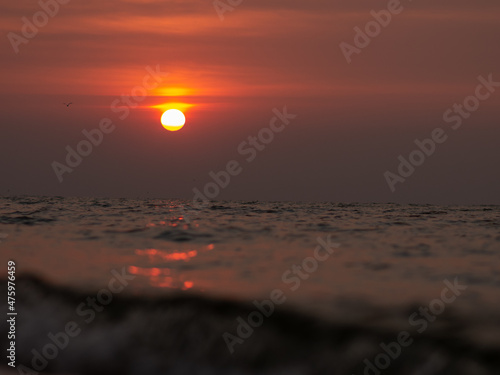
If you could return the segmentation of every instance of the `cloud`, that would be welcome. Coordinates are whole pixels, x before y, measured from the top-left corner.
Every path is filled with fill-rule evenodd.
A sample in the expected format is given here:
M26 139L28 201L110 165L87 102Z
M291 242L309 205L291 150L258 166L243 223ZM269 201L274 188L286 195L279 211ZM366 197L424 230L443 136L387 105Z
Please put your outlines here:
M178 86L185 85L207 95L231 94L238 95L253 95L261 90L262 95L284 95L294 91L304 94L379 90L392 92L396 89L404 91L455 91L457 86L466 87L468 77L492 70L499 61L499 52L490 52L497 26L494 10L500 9L496 1L482 1L472 4L466 1L440 2L417 0L366 49L354 65L347 65L338 47L340 41L352 41L354 26L362 26L371 19L370 9L383 9L388 3L363 0L355 2L317 0L310 2L294 0L245 1L221 23L210 1L200 0L165 1L111 0L106 2L91 0L84 2L72 1L62 6L58 15L27 45L23 45L19 56L9 48L0 49L1 68L11 71L2 91L61 93L65 91L87 94L116 94L136 83L145 65L159 64L170 72L169 83ZM8 3L0 17L3 32L20 30L22 16L29 17L40 8L36 2L21 1Z

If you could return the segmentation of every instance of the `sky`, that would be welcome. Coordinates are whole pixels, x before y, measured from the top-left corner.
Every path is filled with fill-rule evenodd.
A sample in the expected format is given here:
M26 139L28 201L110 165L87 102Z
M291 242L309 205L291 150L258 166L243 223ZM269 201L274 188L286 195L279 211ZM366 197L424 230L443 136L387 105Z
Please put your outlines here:
M0 195L48 195L106 197L192 198L197 194L214 199L461 204L500 204L500 146L500 52L498 48L500 5L496 0L391 1L289 0L191 0L173 1L21 0L14 2L1 1L0 9L1 41ZM168 131L159 123L162 112L173 107L184 112L187 124L177 132ZM94 145L85 134L94 134Z

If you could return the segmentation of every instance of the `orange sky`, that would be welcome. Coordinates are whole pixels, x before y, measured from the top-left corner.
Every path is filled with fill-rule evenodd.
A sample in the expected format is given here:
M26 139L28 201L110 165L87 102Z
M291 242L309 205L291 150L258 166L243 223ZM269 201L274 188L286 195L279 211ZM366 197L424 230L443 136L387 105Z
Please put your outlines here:
M497 65L498 19L500 4L494 1L448 1L452 8L442 2L422 1L411 3L355 61L355 66L347 65L337 45L342 41L353 42L353 26L362 26L371 19L370 9L385 9L387 2L360 1L346 6L344 1L280 1L255 1L243 3L220 21L211 1L77 1L73 0L61 6L58 13L28 44L20 46L20 54L14 54L7 41L1 51L2 68L9 69L10 74L2 88L3 92L106 95L113 95L134 86L142 77L142 67L159 64L171 75L167 85L185 87L203 95L281 95L294 89L303 93L328 93L343 88L392 90L394 86L405 91L412 91L411 85L427 92L453 90L458 86L465 86L478 72L493 71ZM20 31L22 24L21 17L31 18L40 8L35 1L20 1L4 4L0 19L3 33Z
M362 27L373 19L369 11L386 9L388 1L348 1L245 0L221 21L211 1L199 0L160 1L72 0L60 5L57 14L15 53L7 35L11 32L21 35L22 17L30 18L41 9L38 2L24 0L2 4L0 15L3 42L0 51L2 82L0 91L5 107L0 127L20 143L4 145L0 156L16 155L12 165L3 166L10 181L2 188L23 193L65 194L115 194L111 183L100 185L102 171L84 167L59 185L50 168L51 161L64 158L64 146L78 141L82 129L94 127L103 116L113 117L121 130L110 135L109 146L102 146L91 155L96 165L118 169L124 166L111 157L131 148L145 156L141 162L154 170L163 167L180 182L169 183L140 173L148 188L138 185L115 191L116 195L164 194L190 198L194 180L202 184L210 170L220 169L231 158L240 142L267 124L274 108L286 105L299 115L296 126L270 145L261 165L249 165L244 176L222 194L220 198L303 199L347 200L446 201L450 187L477 178L478 164L500 160L498 148L492 144L488 156L479 156L498 134L500 93L486 101L470 121L477 133L463 131L398 194L390 194L382 177L384 170L395 168L397 155L411 151L414 138L426 136L441 123L444 110L473 92L479 75L493 74L500 81L499 23L500 5L497 1L402 1L403 13L393 16L391 23L348 65L338 45L342 42L353 43L355 26ZM170 166L168 151L152 151L158 141L170 146L173 135L156 128L161 110L150 107L171 102L184 103L189 124L176 136L174 148L184 161ZM146 66L159 67L168 74L158 87L148 91L148 97L122 121L110 109L110 103L143 82ZM460 157L462 149L473 157L465 162L471 172L463 182L458 173L446 178L447 164ZM489 200L495 199L499 180L488 181L489 189L474 185L457 194L453 201L474 201L467 192L486 192ZM285 174L284 181L310 181L315 188L299 183L296 191L282 195L286 185L271 178L279 171ZM45 144L22 153L22 144L34 144L42 138ZM57 107L61 101L75 101L72 112ZM321 177L333 171L343 178L345 186L338 186L338 179ZM427 181L438 178L438 186L421 193ZM82 188L80 179L97 182L95 188ZM349 141L361 146L355 155L350 155ZM370 143L374 133L379 135L379 147ZM333 151L325 140L342 143ZM122 156L132 170L135 161ZM366 180L352 171L361 169ZM304 168L305 178L295 175ZM297 159L298 145L304 156ZM196 164L203 152L203 165ZM35 177L41 189L33 188ZM127 181L124 173L116 180ZM253 191L244 187L255 183ZM143 143L133 145L134 137Z

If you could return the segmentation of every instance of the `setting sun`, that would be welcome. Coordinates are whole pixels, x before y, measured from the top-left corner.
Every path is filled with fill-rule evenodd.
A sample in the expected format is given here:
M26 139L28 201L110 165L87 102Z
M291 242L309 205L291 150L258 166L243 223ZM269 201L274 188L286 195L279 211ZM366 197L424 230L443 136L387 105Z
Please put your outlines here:
M175 109L170 109L165 111L161 117L161 122L164 128L170 131L178 131L184 126L185 122L185 117L183 113L179 110Z

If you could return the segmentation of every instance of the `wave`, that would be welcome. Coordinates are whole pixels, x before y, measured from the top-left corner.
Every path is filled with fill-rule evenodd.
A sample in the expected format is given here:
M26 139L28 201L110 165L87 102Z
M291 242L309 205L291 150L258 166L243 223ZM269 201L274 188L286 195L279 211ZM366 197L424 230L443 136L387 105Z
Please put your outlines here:
M51 373L107 375L182 374L199 375L220 374L225 375L334 374L377 375L383 374L460 375L498 375L500 370L499 348L482 346L460 338L459 333L465 330L464 323L451 318L440 330L402 338L400 329L376 328L368 322L348 323L328 321L285 308L257 307L254 303L211 298L186 293L157 297L128 296L101 291L88 293L50 284L35 276L22 276L16 280L16 365L26 373L29 369ZM0 326L0 337L6 338L10 327L4 318ZM8 341L2 338L0 345L2 352L8 352ZM1 306L6 312L8 305L2 297ZM4 279L0 284L5 291L7 283Z

